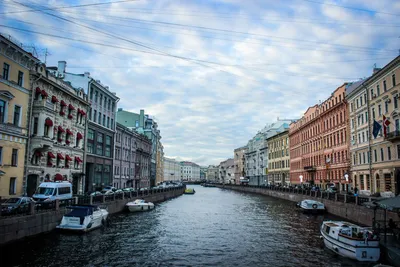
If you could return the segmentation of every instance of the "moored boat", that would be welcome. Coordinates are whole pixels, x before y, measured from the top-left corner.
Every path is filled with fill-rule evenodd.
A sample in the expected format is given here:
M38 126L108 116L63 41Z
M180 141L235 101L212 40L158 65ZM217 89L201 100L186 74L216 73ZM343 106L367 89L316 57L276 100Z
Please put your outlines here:
M191 188L187 188L186 190L185 188L184 194L195 194L195 190Z
M370 262L374 262L378 261L380 256L379 237L370 230L348 222L340 221L324 221L321 227L320 231L326 247L336 253L344 257L360 261Z
M133 212L146 211L154 209L154 205L152 202L148 202L142 199L136 199L135 201L126 203L126 206L130 212Z
M63 216L61 223L56 228L64 230L68 230L82 232L86 232L97 228L103 225L106 221L109 213L106 209L102 209L97 206L91 205L86 205L82 206L76 205L78 206L70 206L66 208L72 210Z
M316 214L317 213L321 213L325 212L325 207L323 203L318 201L312 200L304 200L298 203L297 204L298 207L304 211L302 212L308 213L312 213Z

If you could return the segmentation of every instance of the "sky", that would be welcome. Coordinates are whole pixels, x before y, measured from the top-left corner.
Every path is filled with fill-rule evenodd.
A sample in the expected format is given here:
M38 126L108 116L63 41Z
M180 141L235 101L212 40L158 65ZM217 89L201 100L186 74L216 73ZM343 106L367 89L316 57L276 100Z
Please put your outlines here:
M67 61L67 72L76 73L90 72L92 77L100 80L120 97L118 107L137 113L142 109L157 120L161 133L165 156L179 160L188 160L204 166L213 165L233 156L233 150L244 145L262 128L278 119L299 119L308 107L325 100L339 86L371 75L374 66L381 67L400 54L400 0L371 1L367 0L219 0L84 0L80 1L60 0L0 0L0 32L9 35L29 49L34 47L40 59L49 66L56 66L59 60Z

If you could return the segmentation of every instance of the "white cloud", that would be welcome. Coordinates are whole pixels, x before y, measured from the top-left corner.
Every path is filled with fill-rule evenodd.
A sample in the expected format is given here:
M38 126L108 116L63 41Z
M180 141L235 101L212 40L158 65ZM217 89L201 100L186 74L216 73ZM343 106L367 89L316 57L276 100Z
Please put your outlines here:
M124 109L138 112L141 108L158 119L166 156L184 160L191 160L203 165L214 164L233 156L233 149L243 145L260 129L277 118L297 118L309 107L329 96L332 91L349 79L364 77L371 74L372 65L376 63L381 66L397 55L398 43L398 27L393 27L396 17L380 13L371 13L302 1L244 1L235 0L213 1L184 1L160 0L156 1L137 1L92 7L61 10L52 13L72 18L76 22L131 40L131 42L112 37L39 13L8 13L3 24L36 31L122 47L130 50L64 40L42 35L24 33L6 28L0 30L12 35L24 43L32 43L49 49L48 65L56 65L58 60L68 60L67 71L74 72L90 71L92 76L106 84L122 98L118 105ZM399 1L383 0L369 3L358 1L340 1L344 5L376 10L388 13L400 14ZM132 43L139 42L172 55L201 60L197 62L151 54L156 52ZM35 0L36 4L48 7L65 6L70 5L69 1ZM0 3L1 12L16 11L15 3L6 0L6 5ZM42 25L24 25L15 19ZM131 49L148 51L149 53L136 52ZM222 29L226 31L211 30L206 28ZM79 1L83 4L96 1ZM199 26L204 28L194 28L187 25ZM147 19L147 23L136 21ZM382 24L392 25L385 28Z

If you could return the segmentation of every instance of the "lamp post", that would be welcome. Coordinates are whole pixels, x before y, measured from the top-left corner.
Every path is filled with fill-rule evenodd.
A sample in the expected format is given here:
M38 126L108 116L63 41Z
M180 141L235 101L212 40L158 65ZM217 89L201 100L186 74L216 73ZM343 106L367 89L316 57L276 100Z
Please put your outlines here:
M303 179L303 176L301 174L299 177L301 185L302 188Z

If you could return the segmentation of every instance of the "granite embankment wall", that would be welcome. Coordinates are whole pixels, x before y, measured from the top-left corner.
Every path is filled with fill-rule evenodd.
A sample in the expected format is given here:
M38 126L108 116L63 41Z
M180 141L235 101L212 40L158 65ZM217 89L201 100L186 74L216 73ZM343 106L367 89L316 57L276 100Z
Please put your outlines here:
M4 217L0 218L0 245L26 237L36 235L54 230L61 220L63 216L68 210L62 207L51 210L37 213L33 210L31 215ZM131 198L117 199L109 202L95 203L95 205L103 206L107 206L110 214L118 213L124 210L126 203L135 199L140 198L155 203L162 202L172 198L174 198L183 194L185 188L179 188L171 190L150 194L138 197L132 194Z
M361 205L357 204L357 199L355 203L345 203L345 201L340 201L338 196L333 195L332 199L329 199L321 197L316 197L301 193L295 192L287 192L261 187L240 186L224 185L219 185L218 187L232 190L265 195L282 199L288 200L296 203L306 199L313 199L321 202L325 205L327 212L353 222L356 223L368 226L372 226L374 215L374 210ZM387 220L391 218L396 221L400 220L398 213L387 212ZM384 218L384 210L377 210L376 217L378 221Z

